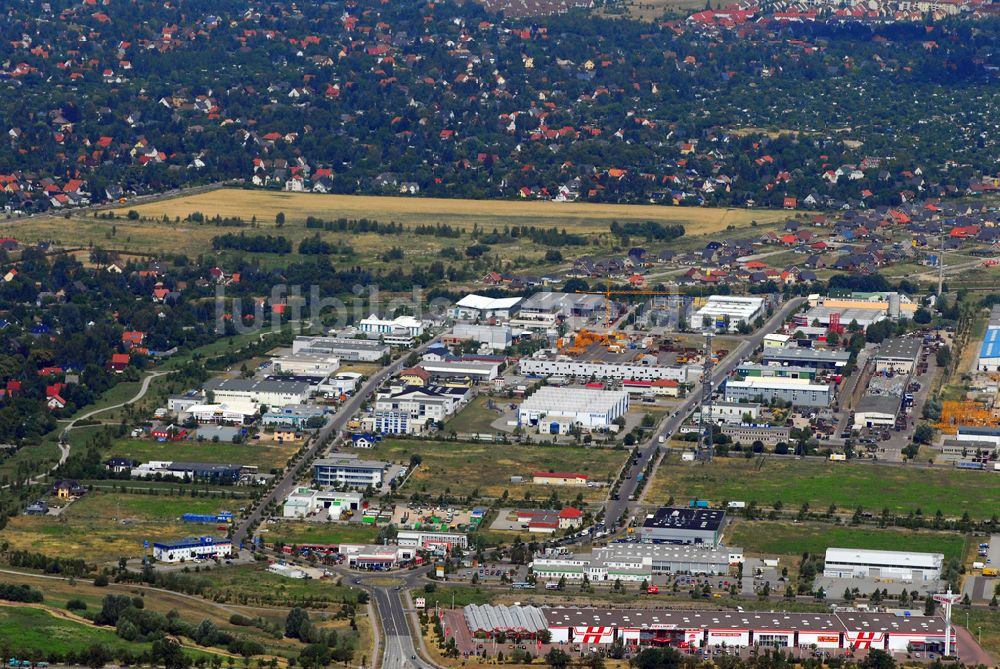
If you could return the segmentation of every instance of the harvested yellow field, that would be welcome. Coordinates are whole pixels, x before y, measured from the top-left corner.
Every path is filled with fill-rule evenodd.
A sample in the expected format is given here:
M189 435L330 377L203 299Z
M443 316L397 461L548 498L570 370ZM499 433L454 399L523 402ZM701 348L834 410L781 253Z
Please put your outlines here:
M303 221L309 216L330 220L340 218L356 219L365 218L410 225L444 223L468 229L476 225L487 228L520 225L565 228L572 232L606 232L613 221L654 221L666 224L680 223L686 226L688 235L710 234L725 230L730 224L739 227L756 220L760 225L790 218L786 211L604 204L537 201L476 200L292 193L255 190L224 189L195 195L166 199L133 207L125 206L114 211L122 217L132 208L145 218L160 219L165 215L171 220L199 211L206 216L239 217L249 222L254 215L261 227L273 227L276 214L284 212L287 222Z
M691 13L705 8L705 3L698 0L627 0L620 4L611 4L599 11L599 15L609 18L623 18L648 22L658 21L668 14L685 16Z

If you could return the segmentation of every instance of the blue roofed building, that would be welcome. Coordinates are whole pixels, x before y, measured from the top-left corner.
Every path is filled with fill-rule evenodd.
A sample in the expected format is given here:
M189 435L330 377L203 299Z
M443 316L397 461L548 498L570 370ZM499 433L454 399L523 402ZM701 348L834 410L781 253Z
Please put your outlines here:
M993 305L988 327L981 346L977 362L977 370L984 372L995 372L1000 371L1000 305Z

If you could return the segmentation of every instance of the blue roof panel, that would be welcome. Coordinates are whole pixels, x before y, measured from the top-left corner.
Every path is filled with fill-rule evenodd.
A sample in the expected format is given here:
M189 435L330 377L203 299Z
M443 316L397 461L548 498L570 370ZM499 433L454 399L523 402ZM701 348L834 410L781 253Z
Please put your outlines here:
M996 358L1000 357L1000 327L989 327L984 338L980 353L980 358Z

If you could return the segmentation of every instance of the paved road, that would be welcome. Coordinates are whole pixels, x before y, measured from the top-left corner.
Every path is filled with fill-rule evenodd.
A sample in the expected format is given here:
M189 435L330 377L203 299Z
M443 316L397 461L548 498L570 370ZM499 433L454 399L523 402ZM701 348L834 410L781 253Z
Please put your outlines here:
M92 410L74 419L63 429L58 446L60 451L60 456L57 462L47 471L30 478L30 483L39 483L54 471L65 463L71 453L71 445L67 440L67 433L75 428L78 422L100 413L134 403L143 398L148 391L151 381L155 378L171 372L165 371L159 371L151 373L144 378L139 391L131 399L121 403ZM2 488L11 487L7 485Z
M329 446L332 437L339 433L359 410L368 397L374 393L387 378L395 374L403 368L405 360L412 353L420 354L438 340L435 338L409 352L393 363L383 368L370 377L363 387L345 402L326 425L320 429L312 441L304 460L308 460ZM263 511L271 502L283 500L296 485L299 474L297 467L289 467L284 473L282 478L245 518L240 521L234 530L233 539L234 546L239 547L247 538L249 525L258 523L263 515Z
M629 499L634 493L638 483L636 476L642 472L657 449L659 436L664 436L667 441L699 404L702 392L700 382L690 391L682 404L663 421L650 440L642 447L637 463L628 470L628 476L619 489L619 500L608 500L605 506L605 519L609 525L614 522L634 504ZM805 298L797 297L788 301L760 328L751 335L743 339L738 347L713 369L712 380L713 388L717 387L738 365L751 355L762 342L765 335L772 333L782 324L786 317L794 312L805 302Z

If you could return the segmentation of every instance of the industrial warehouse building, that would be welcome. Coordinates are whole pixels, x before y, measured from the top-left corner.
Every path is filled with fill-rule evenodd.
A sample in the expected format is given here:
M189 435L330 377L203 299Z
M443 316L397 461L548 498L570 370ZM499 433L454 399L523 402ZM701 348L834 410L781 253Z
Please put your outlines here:
M994 372L1000 371L1000 305L994 305L991 310L991 314L977 360L977 371Z
M317 490L306 487L301 487L292 491L285 500L282 512L283 518L304 518L320 512L327 512L323 519L334 520L340 520L344 511L356 511L362 509L363 499L361 493L337 491L330 489Z
M718 547L722 527L725 517L725 511L720 509L661 507L654 513L647 515L639 529L639 536L644 543L705 544Z
M450 311L450 316L456 320L483 321L494 319L503 320L510 319L518 310L524 298L520 297L494 298L471 294L460 299Z
M292 343L292 354L302 353L323 354L338 357L341 361L362 362L376 362L389 354L391 348L386 344L378 341L339 337L317 336L297 336Z
M644 646L669 646L685 648L708 646L736 648L759 646L774 648L801 648L906 651L913 644L944 643L945 621L939 616L929 617L855 611L828 613L740 612L726 610L630 609L606 609L569 607L543 608L524 606L484 606L470 605L464 608L464 620L472 636L482 638L502 634L509 638L532 637L540 630L548 630L554 644L578 644L582 647L608 646L619 641L627 647Z
M272 361L274 372L287 375L318 378L325 378L336 372L341 364L338 357L327 354L319 353L290 353L274 358Z
M854 429L860 429L866 427L894 427L901 404L901 397L889 395L876 396L872 395L864 395L855 413L852 425Z
M767 446L774 446L780 443L788 443L790 436L790 427L778 426L738 423L740 424L724 424L718 429L722 434L731 438L733 442L748 446L758 441Z
M555 376L603 379L653 381L662 379L673 380L682 383L687 381L687 368L658 365L625 364L570 360L562 356L554 358L540 352L536 357L520 359L519 370L522 375L533 377Z
M751 401L768 402L777 399L799 406L820 407L828 407L833 399L833 387L828 384L814 384L808 379L800 379L769 377L749 377L741 381L730 379L725 380L725 401L730 402Z
M518 406L518 425L536 427L541 434L569 434L575 427L587 431L608 430L615 419L624 415L629 409L629 395L627 391L609 391L584 388L566 388L543 386Z
M226 558L233 552L233 546L231 541L227 539L218 539L211 537L199 537L170 542L154 542L153 547L153 556L155 560L170 563L201 559Z
M310 387L306 382L248 378L226 378L222 379L212 379L205 384L206 393L211 392L214 397L214 402L230 404L235 406L257 404L269 406L283 406L291 404L301 404L309 397Z
M378 488L383 484L389 466L387 462L362 460L355 454L338 454L329 457L317 459L314 463L314 478L317 485L324 486L343 486L357 488L371 487Z
M694 327L700 327L704 326L713 329L719 328L728 324L729 331L735 331L743 324L752 324L756 319L764 314L764 298L726 295L711 295L703 306L694 313Z
M496 326L459 323L455 325L451 335L444 338L446 342L474 341L494 351L501 351L511 346L513 335L510 326Z
M838 369L846 365L850 358L850 352L824 349L815 349L808 347L790 345L781 348L769 347L764 347L762 358L764 363L770 365L796 366L830 370Z
M759 403L713 402L706 416L706 420L711 420L718 424L721 423L729 423L736 424L743 423L747 417L754 423L760 416L761 406ZM696 413L700 420L700 408Z
M786 366L776 365L765 365L749 363L742 363L737 367L736 372L739 376L748 377L764 377L797 378L815 379L818 371L814 368L810 367L790 365Z
M993 444L996 447L1000 447L1000 427L984 427L960 425L957 428L956 440L960 442L985 442Z
M842 548L828 548L826 554L824 576L838 578L873 578L899 580L909 582L934 581L940 578L944 558L943 554Z
M875 373L911 374L916 366L923 343L918 339L910 337L896 337L882 342L875 357Z
M378 339L388 344L398 346L411 346L415 338L419 337L423 334L424 328L423 323L419 320L410 316L400 316L392 320L382 319L373 314L363 320L358 325L359 331L366 334L369 338Z
M591 554L546 556L535 558L530 566L537 579L558 581L561 577L571 581L582 581L585 577L592 582L621 580L626 581L648 581L655 575L674 573L725 575L729 573L731 567L743 562L743 551L739 548L720 548L704 545L613 543L605 547L595 548Z

